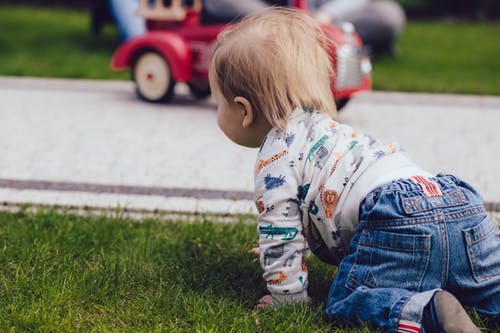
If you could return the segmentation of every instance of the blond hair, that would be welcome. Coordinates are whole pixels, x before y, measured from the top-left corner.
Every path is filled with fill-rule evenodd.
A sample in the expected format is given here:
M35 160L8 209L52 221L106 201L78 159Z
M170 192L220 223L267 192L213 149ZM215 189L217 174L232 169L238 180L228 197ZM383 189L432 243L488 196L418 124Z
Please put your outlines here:
M326 38L319 27L311 17L298 10L269 8L248 17L239 23L220 34L209 66L209 80L212 91L217 98L228 105L238 96L247 98L258 115L262 114L273 127L284 130L291 114L295 108L313 109L334 115L336 110L330 86L330 78L333 72L328 52L325 50Z

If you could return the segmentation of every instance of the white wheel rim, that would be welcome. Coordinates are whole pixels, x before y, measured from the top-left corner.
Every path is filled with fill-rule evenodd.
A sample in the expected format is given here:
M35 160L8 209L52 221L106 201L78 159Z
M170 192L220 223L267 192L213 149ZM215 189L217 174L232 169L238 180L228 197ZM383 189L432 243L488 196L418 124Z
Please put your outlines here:
M134 76L138 88L141 94L146 98L150 100L157 100L162 98L169 88L170 82L171 80L169 66L160 54L150 52L142 55L136 63Z

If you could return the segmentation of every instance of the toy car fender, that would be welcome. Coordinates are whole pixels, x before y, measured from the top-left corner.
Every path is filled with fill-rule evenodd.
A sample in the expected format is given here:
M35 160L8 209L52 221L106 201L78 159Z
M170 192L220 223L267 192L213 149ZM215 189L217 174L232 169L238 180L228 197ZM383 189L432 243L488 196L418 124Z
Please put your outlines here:
M111 67L114 71L133 67L136 60L139 55L147 50L157 52L166 59L171 70L173 80L177 82L187 82L191 80L192 54L185 39L177 34L166 31L152 31L147 34L132 39L123 44L115 53L112 60Z

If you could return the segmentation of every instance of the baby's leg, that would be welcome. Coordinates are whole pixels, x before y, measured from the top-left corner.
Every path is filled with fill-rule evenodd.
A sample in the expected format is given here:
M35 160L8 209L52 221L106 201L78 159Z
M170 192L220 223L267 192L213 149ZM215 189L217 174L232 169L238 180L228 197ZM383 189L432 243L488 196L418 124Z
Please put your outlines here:
M358 250L346 256L340 265L330 291L327 302L326 313L330 317L347 321L353 324L359 324L359 320L369 323L387 332L398 332L399 328L406 329L410 332L420 332L422 314L424 309L439 289L434 289L421 293L417 292L418 288L411 287L398 276L401 272L403 276L412 274L415 279L421 278L419 271L424 272L428 262L428 255L423 255L421 260L413 260L411 255L400 261L401 267L392 267L388 270L383 272L374 267L362 264L362 260L364 249ZM358 243L361 233L357 233L354 237L352 244ZM373 257L372 252L368 250L366 258ZM400 279L402 283L392 282L394 278ZM385 274L392 271L392 277Z
M430 287L429 283L420 283L429 264L426 255L415 255L414 251L407 253L406 257L396 261L386 256L387 261L398 262L401 267L391 267L383 268L384 264L363 265L364 248L355 252L350 254L342 261L331 289L327 304L326 312L329 316L342 319L355 324L362 320L389 332L442 332L453 333L457 332L479 333L480 331L471 320L458 300L451 294L439 288L439 279L433 289L423 291L423 286ZM370 261L375 263L378 258L384 260L383 255L369 249L366 254ZM402 246L401 253L405 252L402 239L416 235L392 235L396 237L393 241ZM414 249L419 249L418 242L413 241ZM405 275L411 279L405 281ZM397 283L398 275L401 280Z
M474 223L464 226L458 221L448 222L448 231L455 237L450 237L450 250L455 254L451 256L448 282L445 288L454 294L462 303L466 307L472 308L480 315L488 318L487 322L493 325L500 325L500 232L496 224L484 214L483 218Z

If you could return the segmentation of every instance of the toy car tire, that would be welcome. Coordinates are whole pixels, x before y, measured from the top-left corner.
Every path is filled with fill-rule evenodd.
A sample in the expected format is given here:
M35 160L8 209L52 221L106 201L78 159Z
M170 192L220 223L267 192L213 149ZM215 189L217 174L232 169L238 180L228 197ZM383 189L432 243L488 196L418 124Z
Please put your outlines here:
M204 99L210 96L211 93L210 88L208 81L193 81L188 84L189 86L190 91L193 96L198 99Z
M137 57L132 70L133 79L136 84L136 92L140 99L150 102L164 102L168 101L173 97L175 82L172 78L169 63L158 52L152 51L147 51L142 53Z
M349 99L350 98L345 98L341 99L336 99L335 102L337 110L339 111L344 108L347 103L348 103Z

